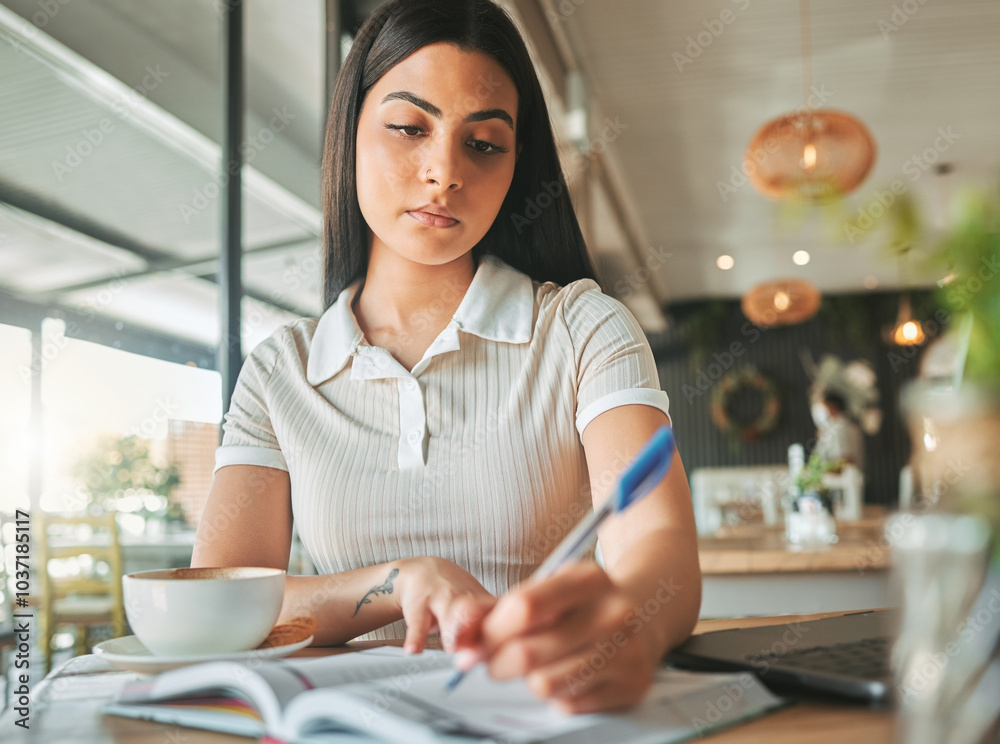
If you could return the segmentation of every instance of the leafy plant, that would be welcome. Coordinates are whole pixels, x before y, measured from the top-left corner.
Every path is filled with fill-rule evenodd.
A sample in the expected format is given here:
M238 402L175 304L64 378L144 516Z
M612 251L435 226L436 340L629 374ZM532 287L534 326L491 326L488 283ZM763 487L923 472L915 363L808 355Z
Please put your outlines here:
M837 470L843 466L843 461L828 462L820 457L817 452L813 452L796 478L796 493L802 495L811 493L816 495L826 510L833 514L833 501L829 490L823 482L823 476L828 472ZM792 509L797 509L799 504L795 503Z
M823 477L826 473L839 469L844 464L840 461L829 462L823 459L817 453L813 452L796 478L796 485L800 493L815 492L819 494L825 494L828 490L823 482Z
M146 440L134 435L122 437L103 437L90 453L76 464L75 473L81 483L81 488L87 495L91 506L104 510L114 510L162 516L167 514L171 504L169 495L180 482L178 468L172 464L162 467L155 463Z
M1000 388L1000 272L1000 187L989 191L967 192L960 217L941 245L937 257L948 273L949 280L939 291L940 300L947 307L954 308L963 322L972 325L965 367L965 376L969 381L991 388Z

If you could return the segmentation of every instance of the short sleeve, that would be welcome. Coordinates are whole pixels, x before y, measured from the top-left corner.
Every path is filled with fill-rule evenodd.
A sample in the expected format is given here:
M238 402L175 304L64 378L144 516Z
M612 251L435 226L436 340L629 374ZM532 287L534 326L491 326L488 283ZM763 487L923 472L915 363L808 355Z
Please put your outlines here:
M576 426L581 436L587 425L602 413L616 407L636 404L654 406L669 417L669 397L660 387L655 361L644 332L627 308L617 300L602 293L596 283L590 280L582 280L566 286L568 294L563 304L563 314L576 356L577 384Z
M239 464L257 465L284 470L288 469L272 425L269 407L268 384L277 364L278 344L273 336L254 348L243 364L233 394L229 410L224 416L222 445L216 450L215 471L224 466Z

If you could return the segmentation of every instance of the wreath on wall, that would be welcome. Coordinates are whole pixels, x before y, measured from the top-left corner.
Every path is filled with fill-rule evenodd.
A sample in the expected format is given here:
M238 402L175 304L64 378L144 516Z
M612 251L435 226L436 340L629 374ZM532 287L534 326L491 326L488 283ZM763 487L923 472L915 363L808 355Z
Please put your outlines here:
M720 379L712 390L712 420L724 434L749 442L755 442L775 428L781 409L779 393L775 382L752 366L745 366L730 372ZM759 391L762 401L761 412L757 419L749 422L740 422L733 419L729 410L733 396L744 388Z

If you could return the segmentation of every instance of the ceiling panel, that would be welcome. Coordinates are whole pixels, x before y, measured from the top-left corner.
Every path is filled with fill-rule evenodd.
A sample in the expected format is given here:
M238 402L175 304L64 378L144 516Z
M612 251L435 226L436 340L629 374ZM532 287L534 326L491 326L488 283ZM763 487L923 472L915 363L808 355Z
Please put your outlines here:
M562 19L605 114L625 127L611 144L627 175L628 192L652 243L670 248L677 260L667 269L670 299L738 295L756 281L783 274L807 277L826 290L857 291L869 274L892 286L900 282L900 269L881 248L886 234L876 230L867 242L849 246L843 230L825 231L818 216L791 231L775 206L744 183L733 193L719 188L740 168L747 143L763 122L803 105L803 66L799 4L782 0L675 2L628 0L624 2L587 2ZM927 171L914 180L905 163L934 145L940 127L959 136L938 156L957 166L950 194L962 183L986 181L996 176L1000 162L1000 55L1000 4L991 0L967 0L923 5L897 30L882 34L898 3L863 0L815 0L811 3L812 79L831 107L851 111L869 126L880 152L874 171L847 204L850 214L873 199L874 190L902 178L934 227L942 225L941 184ZM736 256L736 269L722 273L713 262L721 252ZM801 247L816 257L807 267L795 267L789 259ZM926 283L934 279L909 266L903 273L903 282ZM730 24L720 22L722 11L732 12Z
M43 293L68 284L93 280L143 270L147 265L146 261L129 252L114 248L47 221L40 220L0 204L0 287L21 293Z
M46 34L31 29L0 5L0 186L15 202L23 198L35 213L0 205L0 285L31 301L89 308L103 316L205 343L214 343L218 335L217 287L199 276L214 276L220 241L219 145ZM291 274L302 274L307 255L315 254L321 217L316 208L249 165L244 166L244 244L247 249L245 288L298 311L291 315L247 297L243 305L255 315L243 323L249 349L281 323L319 310L318 278L310 276L298 283L296 292L286 291ZM80 223L120 235L123 242L103 242L44 218L65 215ZM247 121L248 133L259 132L252 116ZM146 260L128 249L138 246L146 253Z
M217 166L220 148L165 112L156 111L164 126L149 117L140 118L133 107L124 108L128 88L121 83L118 97L95 79L90 87L86 72L70 77L52 57L40 57L16 46L12 36L0 38L0 179L61 208L111 227L146 245L183 257L196 257L217 250L221 207ZM281 188L271 183L265 190L252 188L266 180L248 166L244 224L248 245L271 242L311 232L317 234L318 212L302 204L292 215L270 196ZM284 203L299 201L288 195Z

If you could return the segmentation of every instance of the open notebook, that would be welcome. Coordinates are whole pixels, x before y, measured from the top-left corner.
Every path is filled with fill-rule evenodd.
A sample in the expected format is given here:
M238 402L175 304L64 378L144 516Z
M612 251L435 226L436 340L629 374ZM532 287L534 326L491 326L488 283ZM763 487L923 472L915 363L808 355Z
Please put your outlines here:
M462 685L449 693L442 691L454 665L452 655L429 651L410 657L397 648L379 648L356 653L318 658L206 663L173 670L127 685L115 700L102 709L106 713L255 737L269 736L274 740L291 743L384 741L405 744L469 741L495 741L516 744L540 741L639 744L680 741L758 715L784 704L750 674L711 674L661 670L653 689L642 705L622 714L566 715L535 699L521 680L501 683L492 680L481 666L469 673Z

